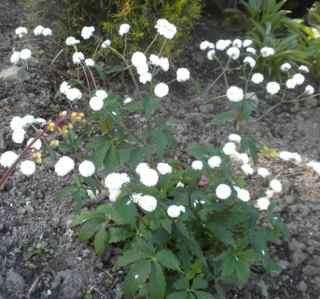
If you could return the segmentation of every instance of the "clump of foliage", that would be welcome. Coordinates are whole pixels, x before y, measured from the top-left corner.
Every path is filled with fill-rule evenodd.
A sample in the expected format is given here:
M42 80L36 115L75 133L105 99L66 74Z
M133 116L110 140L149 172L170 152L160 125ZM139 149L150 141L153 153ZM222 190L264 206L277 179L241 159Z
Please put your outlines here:
M72 32L77 32L85 25L90 24L101 28L101 34L105 37L115 36L114 34L122 23L131 23L133 30L130 36L129 50L141 46L143 47L149 43L153 37L154 23L159 18L165 18L177 25L179 32L174 42L164 46L164 53L169 54L176 54L182 49L178 45L184 42L190 37L190 33L193 27L200 16L202 7L201 1L197 0L122 0L118 1L110 0L103 0L99 1L91 0L86 1L78 0L57 0L50 2L39 0L26 0L29 5L33 5L33 12L37 6L40 14L54 15L54 21L56 24L56 30L62 38ZM114 37L113 42L115 47L120 49L124 46L121 38Z

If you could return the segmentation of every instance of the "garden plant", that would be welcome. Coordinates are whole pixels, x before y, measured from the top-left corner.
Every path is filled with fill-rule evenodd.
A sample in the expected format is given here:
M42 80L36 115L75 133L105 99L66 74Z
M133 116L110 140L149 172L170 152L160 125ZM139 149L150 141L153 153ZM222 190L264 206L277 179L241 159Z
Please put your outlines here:
M164 56L164 47L175 38L179 28L165 19L158 19L154 27L155 37L145 49L129 51L127 45L132 28L130 24L124 23L117 27L117 37L123 44L120 50L113 46L113 39L99 39L95 33L96 27L84 26L79 35L66 37L64 51L69 55L74 67L73 77L61 83L57 97L68 103L57 116L46 120L32 115L16 116L11 120L12 141L22 146L21 152L7 151L0 155L0 164L5 170L0 180L0 189L4 187L16 169L27 176L34 175L38 165L48 160L55 160L54 170L57 176L66 178L69 184L58 196L63 199L71 195L80 212L73 222L73 228L80 239L93 246L97 254L101 256L111 247L119 247L120 253L113 265L126 271L123 288L126 298L177 299L199 299L224 298L224 286L229 285L243 285L248 281L252 268L261 267L272 273L279 271L268 252L268 243L286 236L286 230L280 218L274 213L275 197L281 197L282 187L281 178L264 167L256 165L259 146L242 128L242 123L249 120L255 109L254 91L263 90L266 98L276 98L279 104L306 100L317 95L313 86L308 83L308 66L276 60L282 82L270 72L262 73L256 69L257 60L269 65L277 55L277 50L268 45L259 45L249 39L221 39L215 42L204 41L198 46L210 63L215 61L222 71L205 89L201 96L208 101L218 100L210 98L210 90L220 80L225 84L225 92L219 98L230 102L230 110L213 117L212 123L222 125L226 121L234 122L234 129L221 149L209 144L190 144L183 153L177 149L173 130L161 116L161 106L175 84L192 84L194 74L182 66L172 72L169 57ZM119 60L122 75L131 94L111 93L103 84L109 74L101 64L110 54ZM297 153L282 150L279 154L280 159L308 167L320 174L320 162L306 160ZM31 34L38 38L54 38L52 30L39 25L31 33L24 26L15 29L19 44ZM33 55L32 50L19 46L11 54L11 63L28 66ZM232 84L232 77L236 74L241 78L242 86ZM287 96L290 90L300 90L300 95L293 99ZM86 49L86 41L96 44L93 51ZM54 59L59 59L61 52Z

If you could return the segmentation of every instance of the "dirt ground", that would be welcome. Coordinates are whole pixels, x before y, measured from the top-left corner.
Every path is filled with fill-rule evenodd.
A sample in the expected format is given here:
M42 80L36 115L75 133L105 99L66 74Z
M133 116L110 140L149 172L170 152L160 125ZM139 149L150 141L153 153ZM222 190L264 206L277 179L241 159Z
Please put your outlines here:
M52 165L44 167L31 178L16 174L0 195L0 299L11 299L26 298L34 299L121 298L121 272L115 272L111 266L116 250L110 250L101 258L96 257L92 249L75 238L70 229L70 220L74 211L71 200L58 201L54 195L67 182L61 179L57 181ZM278 201L277 211L288 227L289 233L289 242L280 241L270 246L273 257L277 260L281 268L281 273L275 277L262 273L254 273L249 284L242 289L229 290L228 298L255 299L320 299L320 178L309 170L270 159L267 163L272 172L282 174L285 189ZM297 151L305 157L320 160L320 108L318 99L295 105L279 107L259 122L253 121L247 126L260 142L284 150ZM10 149L14 146L10 140L9 131L9 122L13 115L23 115L27 112L44 118L53 113L56 102L50 81L45 72L46 67L34 61L28 71L14 69L14 79L0 80L0 153ZM176 85L172 85L173 93L164 103L163 113L167 115L169 122L177 129L177 138L182 146L191 142L208 142L219 145L226 140L226 136L232 132L232 128L227 125L220 128L209 126L208 121L216 114L227 109L224 102L206 104L193 95L196 88ZM190 68L193 74L201 75L199 83L205 86L214 74L214 67L208 65L204 56L198 50L198 43L204 39L215 40L225 35L214 22L209 19L198 24L192 41L186 47L185 55L175 63ZM12 0L0 0L0 73L10 67L9 60L13 45L13 33L15 28L24 23L23 10ZM260 100L255 117L258 118L275 103ZM212 91L212 95L221 95L224 87L217 84Z

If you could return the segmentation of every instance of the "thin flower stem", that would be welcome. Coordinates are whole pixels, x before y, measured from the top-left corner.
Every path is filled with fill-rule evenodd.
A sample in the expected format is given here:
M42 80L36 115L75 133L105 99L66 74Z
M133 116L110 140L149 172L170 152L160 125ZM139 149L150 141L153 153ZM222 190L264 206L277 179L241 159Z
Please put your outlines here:
M5 173L4 173L0 179L0 191L2 191L5 186L5 185L10 177L14 172L19 162L23 159L25 155L32 147L37 140L42 138L45 135L46 131L47 130L42 130L34 137L33 141L28 144L24 149L17 159L10 168L9 167Z
M146 49L144 53L146 55L151 48L154 44L159 36L159 33L157 33L154 38L151 42Z
M140 98L141 98L141 94L138 83L137 82L133 72L125 57L115 49L113 47L109 47L110 50L123 61L128 69L129 73L134 84L137 92Z
M87 84L89 91L91 91L91 87L90 82L88 76L86 72L86 70L83 64L81 62L80 64L82 69L84 73Z
M64 50L65 49L61 49L52 60L50 64L51 65L55 63L55 62L63 52Z

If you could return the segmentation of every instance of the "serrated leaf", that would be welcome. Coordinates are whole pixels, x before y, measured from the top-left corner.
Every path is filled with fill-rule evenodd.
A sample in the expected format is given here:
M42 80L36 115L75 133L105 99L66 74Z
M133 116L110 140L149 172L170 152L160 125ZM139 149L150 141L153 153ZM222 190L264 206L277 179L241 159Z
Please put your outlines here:
M94 243L95 250L97 255L100 256L103 254L107 246L108 238L108 233L105 228L105 227L102 226L95 236Z
M148 288L150 296L150 299L163 299L165 298L166 288L166 282L162 267L159 263L155 262L152 265Z
M79 239L82 241L86 241L92 238L94 234L98 231L101 225L101 222L96 219L92 219L88 221L81 227L79 234Z
M117 243L123 241L127 239L131 236L131 234L127 229L123 228L110 228L109 231L110 236L109 243Z
M135 249L131 249L123 252L122 256L119 257L116 263L117 268L122 267L129 265L142 259L145 259L145 255L139 250Z
M167 299L186 299L188 295L189 294L185 291L178 291L180 292L175 292L170 294L170 295L165 298Z
M162 249L164 250L159 251L156 256L157 261L164 267L168 269L179 271L181 270L180 267L180 263L176 256L174 255L172 251L166 249Z
M160 107L160 100L156 98L150 97L145 97L144 99L144 103L143 105L144 109L144 113L146 117L146 118L150 118Z
M126 200L119 200L114 204L114 208L112 217L113 219L116 223L121 225L126 224L134 224L136 220L137 212L136 206L132 204L128 204L124 201Z
M130 268L130 270L126 277L124 281L124 290L125 294L129 296L133 296L138 290L141 286L149 278L151 270L151 262L148 260L142 260L133 264Z

